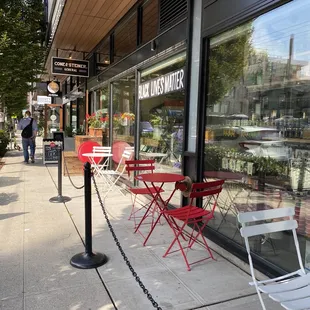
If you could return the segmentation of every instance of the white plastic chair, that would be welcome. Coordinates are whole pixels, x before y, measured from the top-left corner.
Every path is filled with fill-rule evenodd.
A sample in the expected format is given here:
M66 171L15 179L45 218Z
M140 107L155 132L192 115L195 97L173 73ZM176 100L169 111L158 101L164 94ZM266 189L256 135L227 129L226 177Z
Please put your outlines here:
M134 146L129 146L125 147L124 151L128 151L134 153Z
M104 193L104 198L106 198L110 191L113 189L120 178L124 173L126 168L125 161L128 160L132 159L133 153L133 151L124 150L124 151L120 160L115 170L103 170L101 175L105 176L107 183L107 187L105 195ZM124 195L120 188L116 187L119 192L123 195Z
M102 163L98 164L98 167L99 165L101 172L103 169L107 169L109 167L110 159L112 156L112 147L110 146L94 146L93 149L93 153L106 154L108 155Z
M306 273L302 262L297 235L296 230L298 226L297 221L293 219L295 212L294 208L291 207L287 208L281 208L268 210L238 213L238 219L242 226L240 231L245 240L246 250L247 250L251 273L253 280L250 284L255 286L259 299L263 309L266 310L264 302L260 293L267 293L272 300L280 303L282 307L288 310L303 310L310 309L310 273ZM260 281L257 281L255 276L248 238L254 236L268 234L276 232L286 231L290 230L292 231L300 269L292 273L272 279ZM276 218L276 222L272 220ZM269 221L263 223L261 221Z

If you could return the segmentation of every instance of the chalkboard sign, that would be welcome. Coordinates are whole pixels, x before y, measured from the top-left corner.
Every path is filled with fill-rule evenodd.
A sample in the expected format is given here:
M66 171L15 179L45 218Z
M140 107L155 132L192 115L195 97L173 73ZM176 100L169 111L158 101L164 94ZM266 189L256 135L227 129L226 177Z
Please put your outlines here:
M62 147L64 150L64 132L60 131L57 131L53 132L53 140L56 141L61 141L62 143Z
M61 147L62 143L59 141L44 141L43 144L43 164L50 163L58 163L58 155L59 153L58 148L59 144ZM55 146L51 146L52 143Z

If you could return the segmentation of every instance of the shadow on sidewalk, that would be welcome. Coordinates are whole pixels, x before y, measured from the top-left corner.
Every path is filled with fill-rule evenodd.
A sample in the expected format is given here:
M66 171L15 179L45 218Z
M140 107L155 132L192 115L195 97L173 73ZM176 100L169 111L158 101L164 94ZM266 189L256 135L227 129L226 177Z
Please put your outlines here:
M18 201L18 195L15 193L10 193L8 194L4 193L0 193L0 206L3 205L7 205L13 202Z
M11 151L7 151L5 155L5 157L18 157L23 156L23 152L22 151L18 151L12 150Z
M14 213L0 214L0 220L2 220L14 217L21 215L23 215L28 213L30 212L17 212L19 213Z
M1 178L0 187L4 187L8 186L15 185L21 182L20 178L18 177L12 177L2 176Z

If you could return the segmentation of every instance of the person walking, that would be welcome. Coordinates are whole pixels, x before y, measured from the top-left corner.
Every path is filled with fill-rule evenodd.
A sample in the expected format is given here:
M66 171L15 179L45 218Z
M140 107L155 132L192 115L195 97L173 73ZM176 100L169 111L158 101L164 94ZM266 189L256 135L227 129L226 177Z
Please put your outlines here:
M30 158L32 163L36 162L35 161L35 150L36 146L35 141L38 129L37 126L37 122L31 117L31 113L28 109L25 113L25 117L19 121L17 128L18 130L22 130L21 137L22 135L22 145L23 149L24 161L27 165L29 162L29 154L28 149L30 146Z

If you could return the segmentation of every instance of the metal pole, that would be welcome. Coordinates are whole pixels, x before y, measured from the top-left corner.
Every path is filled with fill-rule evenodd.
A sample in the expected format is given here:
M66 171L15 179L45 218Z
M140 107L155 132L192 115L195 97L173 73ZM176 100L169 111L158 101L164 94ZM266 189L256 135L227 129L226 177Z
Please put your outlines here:
M58 162L58 196L62 196L62 149L61 145L58 145L58 159L59 157Z
M91 255L92 253L92 215L91 194L91 167L90 163L86 162L84 166L84 192L85 198L84 196L85 206L85 250L86 254Z
M92 251L92 216L91 207L92 209L91 202L91 166L89 162L84 163L84 190L85 198L84 196L85 208L85 252L74 255L71 259L70 264L74 267L81 269L87 269L96 268L103 265L107 262L107 258L105 254L100 253L96 253Z
M49 199L50 202L55 203L62 203L67 202L71 200L71 198L66 196L62 196L62 146L61 144L56 146L57 147L58 159L58 195Z

